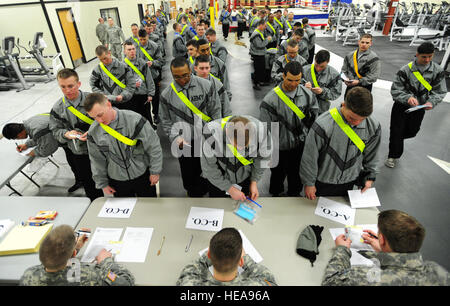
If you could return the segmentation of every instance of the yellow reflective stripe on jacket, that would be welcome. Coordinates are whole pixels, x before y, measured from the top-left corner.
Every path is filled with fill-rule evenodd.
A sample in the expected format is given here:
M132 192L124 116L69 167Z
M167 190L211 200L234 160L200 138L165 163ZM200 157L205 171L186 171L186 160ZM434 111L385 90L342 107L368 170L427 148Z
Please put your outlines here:
M91 124L95 121L94 120L88 117L82 113L72 106L70 106L69 105L68 110L78 118L84 122L90 124ZM65 98L63 95L63 103L66 104L65 102Z
M184 94L185 93L179 92L177 91L172 81L171 86L173 90L185 105L195 114L203 120L207 122L211 121L211 118L199 110L196 106L192 104L189 100Z
M303 112L291 101L281 89L279 86L278 86L273 89L278 96L300 119L306 118Z
M47 116L50 116L50 113L42 113L40 114L37 115Z
M359 74L358 69L357 55L357 51L359 50L356 50L353 55L354 70L359 79L360 79L363 77Z
M422 74L418 71L412 71L412 63L414 62L410 62L408 65L410 69L419 82L429 91L433 90L432 89L432 86L423 78Z
M274 16L274 20L280 25L282 29L284 29L284 25L275 17Z
M210 75L210 76L214 77L216 79L221 82L221 81L218 77L214 76L211 72Z
M145 81L145 77L139 70L136 66L134 66L132 62L127 58L126 57L124 61L131 67L134 72L139 75L141 79Z
M103 71L119 86L122 88L126 88L126 85L121 82L105 67L103 63L100 63L100 66Z
M334 108L330 110L330 113L333 118L337 124L342 130L349 138L358 148L361 152L361 154L364 150L365 146L365 144L352 128L347 124L344 121L342 117L339 113L337 109L338 108Z
M275 36L277 33L273 27L269 22L265 23L271 28Z
M183 26L185 27L183 27L181 32L180 33L182 36L183 34L183 33L187 26L187 25L187 24Z
M314 86L316 87L320 87L317 81L317 80L314 68L314 64L311 64L311 74Z
M192 64L194 64L194 60L192 56L190 56L189 59Z
M254 30L258 33L259 33L263 41L265 40L264 35L257 29Z
M140 46L140 42L138 38L132 37L135 42L136 42L138 46Z
M100 125L108 134L125 144L129 146L133 146L136 145L137 141L138 140L132 140L124 136L107 125L100 123Z
M289 21L286 21L287 25L288 25L289 29L292 29L292 27Z
M242 156L233 145L229 144L227 144L228 147L235 157L245 166L246 166L253 163L253 160L249 160ZM222 129L224 129L226 124L232 116L227 116L221 120L221 125Z
M148 60L153 61L154 61L154 60L146 50L141 46L140 48L143 53L147 58Z
M195 34L194 39L198 41L199 39L197 35L196 36Z

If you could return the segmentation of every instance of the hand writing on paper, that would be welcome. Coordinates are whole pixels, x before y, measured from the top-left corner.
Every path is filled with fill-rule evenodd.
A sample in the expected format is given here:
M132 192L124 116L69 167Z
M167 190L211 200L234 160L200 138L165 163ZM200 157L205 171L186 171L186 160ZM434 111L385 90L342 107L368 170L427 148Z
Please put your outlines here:
M100 264L103 260L107 258L112 257L112 253L108 252L106 249L102 249L96 257L97 264Z
M418 100L415 97L411 96L408 100L408 104L413 107L416 106L420 105L419 104Z
M370 230L363 230L363 232L369 233L367 234L363 234L362 237L364 241L364 243L371 245L375 252L380 252L381 250L380 244L378 238L376 238L376 233Z

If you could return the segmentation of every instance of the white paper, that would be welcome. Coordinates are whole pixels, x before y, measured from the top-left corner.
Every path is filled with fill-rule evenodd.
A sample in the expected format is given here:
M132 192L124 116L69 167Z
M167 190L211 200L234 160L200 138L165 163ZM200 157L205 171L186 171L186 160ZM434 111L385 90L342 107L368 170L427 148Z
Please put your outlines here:
M356 249L350 248L352 255L350 259L350 262L351 266L373 266L374 264L375 263L371 260L358 253L358 250Z
M377 193L375 188L369 188L363 193L361 193L361 190L348 190L349 200L350 198L350 203L352 208L363 208L370 207L381 206Z
M122 240L122 248L119 254L115 257L115 261L120 262L145 262L148 250L149 245L152 237L153 232L153 228L127 227Z
M408 108L409 109L405 110L405 113L409 113L415 111L428 107L430 106L428 105L419 105L414 107Z
M27 154L28 154L34 150L34 147L29 147L31 148L28 148L19 152L20 151L16 151L23 156L27 156Z
M246 254L250 256L256 263L259 263L264 260L263 259L259 252L256 250L252 244L243 233L240 229L239 232L243 241L243 246L245 253ZM206 252L208 251L208 247L199 252L200 257L201 256Z
M356 210L345 204L342 204L324 197L319 197L319 198L315 212L316 215L320 216L339 223L347 225L353 225L354 223Z
M345 81L349 81L348 77L343 73L341 73L341 79Z
M190 213L189 213L186 224L186 228L191 229L211 231L219 231L222 229L222 225L224 213L224 209L217 209L198 207L191 207Z
M94 262L95 258L103 248L112 252L114 249L119 247L115 242L119 241L122 234L123 228L104 228L98 227L90 238L90 242L87 248L82 257L81 262Z
M376 233L378 232L378 229L376 224L361 224L363 225L358 225L352 226L355 230L351 232L351 236L349 237L352 241L351 248L357 249L360 250L368 250L373 251L373 249L370 245L363 242L361 235L363 234L363 230L371 230ZM330 228L329 230L331 235L334 241L339 235L345 234L345 228ZM357 238L357 234L358 232L359 236Z
M133 210L137 200L137 198L108 198L104 204L97 217L110 218L129 218Z
M7 219L2 219L4 220L0 220L0 238L7 234L9 230L13 227L15 223L13 220Z

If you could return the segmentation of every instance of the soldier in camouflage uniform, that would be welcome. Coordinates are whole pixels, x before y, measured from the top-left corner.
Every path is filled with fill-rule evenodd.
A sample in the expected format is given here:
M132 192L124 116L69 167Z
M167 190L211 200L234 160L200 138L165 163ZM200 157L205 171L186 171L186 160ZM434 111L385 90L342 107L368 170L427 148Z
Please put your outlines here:
M96 258L97 263L81 263L72 267L68 265L69 259L75 256L87 240L86 234L76 240L72 227L65 225L60 225L51 231L43 241L40 248L39 254L41 265L31 267L26 270L20 280L20 285L25 286L126 286L130 286L134 285L134 276L125 268L114 262L111 254L104 249L100 251ZM80 271L79 279L75 270L78 267Z
M179 278L176 284L179 286L268 286L277 285L275 278L271 272L265 266L255 263L250 256L245 255L242 245L242 239L238 231L233 228L224 228L212 237L209 250L193 263L188 265L183 269ZM223 254L230 254L228 258L223 259Z
M364 252L364 256L370 258L376 265L371 267L363 266L350 266L351 253L350 248L351 240L342 235L336 238L336 248L332 257L326 268L322 285L353 285L362 286L366 285L375 286L431 286L435 285L448 286L449 282L448 272L437 263L423 260L419 251L425 235L425 230L419 222L407 214L397 210L389 210L380 212L378 220L378 235L368 229L362 236L364 242L371 245L375 252Z
M113 56L117 58L120 61L122 61L122 54L123 52L122 47L122 43L126 41L124 34L121 28L116 25L114 25L114 21L110 16L108 19L108 23L109 25L106 30L106 46L108 46Z

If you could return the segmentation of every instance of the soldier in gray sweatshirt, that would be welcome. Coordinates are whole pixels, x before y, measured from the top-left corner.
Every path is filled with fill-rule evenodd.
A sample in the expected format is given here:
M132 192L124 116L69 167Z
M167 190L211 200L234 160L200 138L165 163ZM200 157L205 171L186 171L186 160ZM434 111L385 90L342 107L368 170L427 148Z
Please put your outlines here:
M205 137L206 139L203 146L203 153L201 157L201 164L203 175L209 182L208 188L210 197L225 197L227 192L234 200L245 201L247 196L255 201L259 196L258 183L261 179L265 171L269 166L272 154L272 141L270 133L265 125L255 117L247 116L230 116L210 122L204 130Z
M347 196L347 190L352 190L355 184L361 187L363 192L372 186L378 172L378 153L381 137L381 124L371 116L373 109L373 99L371 93L365 88L357 87L349 91L344 103L340 108L334 108L318 117L312 126L305 141L305 147L302 157L300 169L300 176L305 187L305 194L308 199L314 200L318 196Z
M177 57L171 63L171 72L174 80L161 94L161 103L159 113L163 130L171 142L172 154L178 157L184 187L189 197L202 197L207 191L206 189L207 181L201 177L201 170L199 153L201 149L202 135L202 129L203 125L215 119L221 118L221 104L216 90L210 81L203 79L193 75L188 63L183 57Z
M253 88L260 91L259 85L265 85L262 83L266 82L267 77L266 75L265 62L265 58L267 46L272 40L272 36L265 37L263 34L266 28L266 23L264 20L260 20L257 25L257 27L251 35L250 38L250 50L249 52L252 58L254 67L254 73L252 77L254 85Z
M87 132L93 120L87 114L83 107L85 99L88 93L79 90L81 84L77 72L72 69L61 69L57 75L57 81L63 95L54 105L51 110L50 115L49 127L57 141L62 145L65 152L67 160L75 176L76 183L67 191L71 192L83 186L87 196L93 201L95 198L103 196L102 190L96 189L92 176L86 141L87 141Z
M182 57L187 58L187 49L185 45L186 42L184 38L181 34L182 29L182 25L178 23L173 24L174 34L172 46L172 55L174 58L182 56Z
M278 132L279 138L279 158L278 164L271 168L270 186L269 191L273 196L279 196L284 190L284 182L287 177L288 184L287 196L298 196L302 190L302 186L299 173L300 163L306 136L318 113L318 107L316 99L310 91L300 84L302 77L302 67L299 62L293 61L288 63L285 67L283 75L283 82L268 93L264 98L260 106L260 115L261 121L266 122L269 128L273 122L279 122L279 128Z
M101 93L91 93L86 99L84 106L87 112L95 121L91 126L88 133L88 141L89 155L94 180L97 188L102 189L105 194L112 194L116 197L156 197L156 190L155 186L159 180L159 175L162 169L162 151L158 137L155 131L144 117L134 112L113 108L111 103Z
M230 24L232 21L232 19L231 12L229 12L226 5L224 5L220 15L219 18L219 20L222 24L222 30L223 36L225 41L227 41L229 30Z
M123 52L122 43L126 41L124 34L121 28L118 26L114 24L114 20L110 17L109 16L108 21L109 26L107 26L106 31L106 45L110 50L114 57L120 61L122 60L122 56Z
M136 88L134 75L131 68L123 62L116 59L111 56L111 52L107 50L104 46L101 45L96 48L96 55L100 61L99 65L95 66L91 74L89 81L92 91L102 93L107 96L108 100L115 106L122 109L129 109L134 110L129 102L134 94Z
M2 133L5 138L10 139L25 139L30 138L23 144L17 145L17 151L21 152L30 148L35 147L32 151L27 154L28 156L45 157L49 156L55 152L59 148L59 143L54 137L49 128L50 113L44 113L33 116L22 123L9 123L4 126Z
M358 49L349 53L345 56L341 72L345 74L349 80L344 82L347 87L345 94L352 88L356 86L360 86L366 88L371 92L373 83L375 83L380 76L381 70L381 62L377 55L370 48L372 45L372 34L363 34L358 42Z
M331 102L330 101L335 100L341 95L342 87L342 80L338 71L329 65L328 64L330 60L330 53L326 50L321 50L315 55L314 64L304 66L304 78L307 82L304 86L311 90L317 99L319 106L319 115L329 110Z
M422 43L417 50L416 59L405 65L397 72L391 87L391 92L394 102L391 113L390 129L389 150L388 158L385 162L386 166L393 168L396 164L403 153L404 145L404 140L415 137L419 131L426 111L434 109L443 99L447 92L445 77L445 71L436 63L432 61L434 53L434 45L430 43ZM409 108L419 106L419 105L427 107L409 113L405 113Z
M308 63L303 57L298 54L298 44L294 40L290 40L287 46L287 53L278 57L275 61L272 67L271 76L277 83L281 82L283 79L283 75L285 66L290 62L295 61L300 63L302 67Z

